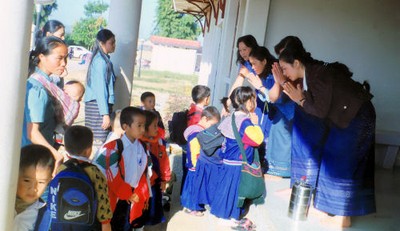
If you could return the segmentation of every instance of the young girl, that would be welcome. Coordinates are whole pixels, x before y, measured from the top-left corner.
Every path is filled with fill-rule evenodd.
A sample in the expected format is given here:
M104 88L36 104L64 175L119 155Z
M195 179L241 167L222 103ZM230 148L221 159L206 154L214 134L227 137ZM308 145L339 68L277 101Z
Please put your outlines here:
M149 207L148 214L146 214L146 225L154 225L163 222L166 220L163 213L162 198L162 192L165 192L166 187L167 183L171 178L171 172L169 159L166 150L166 142L161 138L160 127L158 127L159 117L155 112L151 111L144 111L146 118L145 129L145 133L140 140L145 143L150 153L152 161L152 168L153 172L150 179L152 195L149 202Z
M214 199L211 209L211 213L218 217L225 219L231 218L237 221L241 218L243 208L238 207L238 191L241 171L241 167L243 158L234 134L232 126L232 116L235 116L236 125L243 143L247 158L248 163L251 164L254 158L253 153L255 148L261 144L264 138L263 133L258 123L258 118L254 111L256 104L256 95L250 87L237 87L232 93L230 97L233 107L235 111L223 120L219 126L220 131L226 138L221 149L220 156L223 160L224 166L224 171L220 178L221 180L219 186L215 192L216 197Z
M114 89L115 77L113 67L109 55L115 51L115 36L110 30L102 29L97 33L91 61L88 69L86 90L84 99L85 105L85 126L91 128L94 134L94 141L95 145L101 145L106 139L109 132L110 123L110 115L112 111L112 107L115 102L114 93Z
M197 196L195 196L199 194L195 190L197 182L195 182L196 167L197 159L200 154L200 145L197 139L196 135L201 131L219 122L220 118L220 114L216 108L212 106L209 106L204 109L201 115L201 118L198 124L192 125L187 128L184 133L184 138L188 141L187 148L187 162L188 170L182 192L181 199L181 203L184 208L184 211L192 215L198 216L202 216L204 208L199 205Z
M53 37L45 37L39 41L34 51L31 51L29 67L29 77L27 81L25 104L22 141L22 146L33 143L34 144L40 144L48 148L52 153L58 163L64 158L53 146L55 142L53 137L57 122L54 104L53 97L41 82L33 78L33 75L39 75L47 81L50 81L50 74L61 75L65 70L67 59L67 47L61 39L51 36Z

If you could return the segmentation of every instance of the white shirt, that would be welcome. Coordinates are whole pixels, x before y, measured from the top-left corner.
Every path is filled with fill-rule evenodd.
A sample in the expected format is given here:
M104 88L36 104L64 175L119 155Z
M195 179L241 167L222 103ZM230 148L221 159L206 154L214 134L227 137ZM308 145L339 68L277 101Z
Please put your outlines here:
M47 204L38 200L35 202L19 214L17 214L14 218L13 230L16 231L33 231L35 227L36 220L38 215L39 209L45 206Z

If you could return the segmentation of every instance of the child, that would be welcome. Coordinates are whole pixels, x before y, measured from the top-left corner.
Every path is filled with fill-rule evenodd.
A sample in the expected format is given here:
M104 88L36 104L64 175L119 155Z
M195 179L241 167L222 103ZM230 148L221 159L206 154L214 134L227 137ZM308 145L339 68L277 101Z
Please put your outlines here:
M150 92L143 92L140 98L143 106L142 105L142 109L148 111L152 111L156 113L158 117L158 127L163 130L160 131L161 138L165 139L165 129L161 116L159 112L155 110L155 97L154 93Z
M150 180L151 184L152 196L149 202L149 208L146 221L147 220L146 224L150 225L154 225L166 221L163 213L162 198L162 192L166 192L165 191L167 184L171 179L171 172L169 159L166 150L166 142L160 137L158 123L158 118L157 114L152 111L145 111L146 120L145 129L145 133L140 140L146 144L147 148L150 152L150 154L152 161L152 168L153 172Z
M111 222L113 230L123 230L142 229L145 221L142 216L144 210L150 196L148 179L151 173L148 169L148 155L145 148L139 140L143 135L145 131L145 126L146 118L142 109L134 107L126 107L121 111L120 120L121 127L125 132L121 139L114 140L103 145L99 151L99 154L94 162L100 167L107 178L107 182L109 187L109 196L112 210L114 214Z
M184 184L181 197L181 201L184 211L192 215L198 216L202 216L204 208L199 205L197 196L199 192L195 192L196 185L199 182L195 182L196 168L197 159L200 154L200 145L197 139L196 135L201 131L219 122L220 118L220 114L216 108L212 106L209 106L204 109L201 115L201 118L198 124L192 125L187 128L184 133L185 138L188 142L187 147L187 166L189 170Z
M254 158L253 153L255 148L259 146L263 141L263 133L258 123L258 118L254 111L256 104L256 95L250 87L237 87L232 93L230 97L233 107L235 111L223 120L219 126L220 131L225 137L225 141L222 146L220 153L220 156L223 160L224 171L222 175L221 173L219 186L214 193L219 196L214 197L211 209L211 213L218 217L225 219L233 218L235 221L240 219L242 208L238 206L238 191L241 172L242 159L242 155L234 134L232 124L232 116L235 116L236 125L243 142L248 162L252 163ZM243 230L246 230L244 225L248 226L249 219L248 222L240 222L238 226L243 225Z
M202 85L197 85L192 89L191 96L192 94L192 99L194 103L191 104L188 113L188 127L192 125L196 124L200 121L203 108L209 105L210 101L210 88L206 86Z
M42 218L45 219L41 215L46 209L46 203L40 198L46 188L52 177L52 173L54 170L55 164L55 160L49 149L41 145L32 144L22 148L19 167L19 173L17 187L16 200L15 204L14 231L20 231L37 230Z
M204 107L208 106L210 102L210 88L206 86L202 85L196 85L192 90L191 94L193 102L190 106L187 116L187 127L197 124L200 121L202 112ZM183 173L182 177L181 194L183 188L186 177L188 170L186 166L187 165L186 161L187 157L186 150L186 146L182 146L183 151L182 152L182 165Z
M96 230L100 230L100 226L102 231L111 230L110 222L112 217L110 202L108 198L108 191L107 182L101 171L94 165L89 163L89 158L92 151L93 139L93 132L88 128L80 125L76 125L68 128L65 134L65 147L69 160L58 168L58 174L59 174L66 169L69 163L75 163L84 170L92 183L94 188L97 200L97 210L91 212L96 213L96 220L95 222ZM71 225L70 228L75 229L79 228L82 226L75 225ZM55 228L53 223L51 229Z

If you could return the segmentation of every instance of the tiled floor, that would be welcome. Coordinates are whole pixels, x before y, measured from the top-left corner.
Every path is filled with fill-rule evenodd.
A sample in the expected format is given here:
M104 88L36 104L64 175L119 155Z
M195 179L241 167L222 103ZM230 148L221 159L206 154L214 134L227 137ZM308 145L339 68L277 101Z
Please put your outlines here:
M258 231L265 231L269 230L278 231L325 231L342 230L323 226L316 217L309 216L308 220L295 222L287 216L287 212L289 201L289 195L281 194L280 190L285 189L289 187L289 179L284 179L277 181L266 180L267 188L267 194L266 203L260 206L252 206L247 216L255 222ZM381 169L377 167L375 176L376 188L377 213L361 217L356 217L352 219L352 227L343 230L348 231L368 231L372 230L383 231L391 231L400 230L400 168L392 170ZM179 181L175 186L171 211L167 215L168 219L168 223L163 224L152 227L146 227L145 230L194 231L219 231L232 230L228 225L206 212L203 217L195 217L182 212L178 196L180 184ZM172 162L175 170L179 175L180 156L173 156Z

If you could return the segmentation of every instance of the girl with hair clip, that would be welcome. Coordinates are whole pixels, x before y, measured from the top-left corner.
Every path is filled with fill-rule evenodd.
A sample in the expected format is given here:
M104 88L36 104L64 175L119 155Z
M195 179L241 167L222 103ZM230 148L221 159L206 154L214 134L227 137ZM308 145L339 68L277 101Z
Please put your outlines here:
M35 144L40 144L50 149L58 164L62 163L63 157L54 147L55 142L53 137L56 126L58 122L56 118L56 114L54 104L56 100L46 88L35 76L39 76L46 81L50 83L50 74L59 75L65 71L68 53L66 44L60 39L53 36L41 39L34 50L31 53L29 63L29 77L27 81L25 104L22 140L22 147L32 143Z
M294 114L295 103L286 95L282 93L283 87L279 84L286 80L278 78L282 76L276 76L272 74L272 66L277 61L273 55L264 47L259 47L250 53L249 59L256 74L251 73L246 77L252 86L256 89L257 96L257 107L256 112L259 117L261 129L263 129L265 141L265 159L266 167L265 171L269 178L284 177L290 177L291 161L291 144L292 122Z
M250 35L245 35L243 36L238 38L236 45L237 49L237 56L236 63L239 64L239 73L229 91L229 95L231 94L234 89L238 87L243 85L246 76L250 73L254 72L252 68L252 66L249 61L249 58L251 51L259 47L259 46L254 36ZM229 112L224 108L222 111L222 114L225 115ZM231 103L228 97L228 101L226 101L227 106L229 107Z
M98 146L104 143L107 137L111 123L110 119L110 115L112 111L113 104L115 103L114 92L115 76L112 63L109 54L115 52L115 36L109 29L102 29L97 33L92 58L91 58L87 74L86 85L86 90L84 99L85 105L85 126L91 128L94 134L94 144Z
M225 137L225 140L219 153L223 161L223 166L224 170L220 177L220 182L219 186L215 192L215 196L211 208L211 213L216 216L223 219L232 219L236 222L231 224L236 225L242 230L253 230L254 226L251 221L245 218L239 220L243 215L244 207L238 207L239 197L238 193L243 159L238 142L236 140L232 124L233 116L235 117L235 123L244 146L245 151L248 163L250 164L254 161L254 150L264 141L264 136L261 128L258 124L259 120L254 111L256 107L256 96L251 87L244 86L234 89L230 97L234 111L222 121L218 128Z
M301 177L306 176L310 184L316 187L314 202L314 207L318 210L335 216L327 216L324 221L329 224L344 227L352 226L350 216L360 216L376 212L374 188L374 159L375 125L376 116L374 107L371 102L372 97L367 83L361 84L352 79L352 74L344 64L336 63L329 64L314 60L308 52L298 44L286 48L280 53L279 62L281 69L275 65L273 69L274 75L285 75L291 80L283 84L284 93L288 95L297 104L294 121L292 160L297 160L292 166L292 183Z

